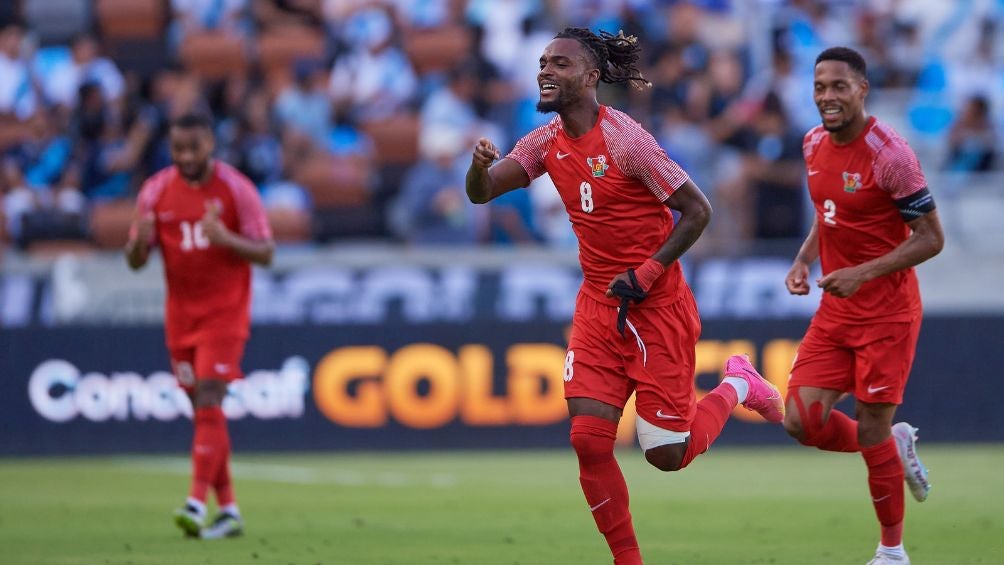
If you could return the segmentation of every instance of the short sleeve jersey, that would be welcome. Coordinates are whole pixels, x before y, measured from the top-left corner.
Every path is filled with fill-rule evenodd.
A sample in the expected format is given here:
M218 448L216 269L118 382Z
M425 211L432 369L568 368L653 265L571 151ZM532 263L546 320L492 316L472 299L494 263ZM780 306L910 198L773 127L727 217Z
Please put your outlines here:
M679 165L671 160L650 134L623 112L601 105L596 125L584 135L573 139L566 134L559 116L523 137L507 157L520 163L532 181L547 171L558 190L579 243L579 257L584 276L583 291L597 300L614 306L619 302L604 296L610 281L617 275L642 264L664 244L673 227L673 217L664 202L690 178ZM663 306L677 300L685 284L679 262L674 262L654 284L641 307Z
M232 339L246 339L249 335L251 279L250 263L229 249L212 245L202 230L200 222L209 207L218 207L220 219L229 230L255 241L270 240L272 235L260 198L254 185L238 171L225 163L214 161L211 179L200 187L188 184L173 165L162 170L146 181L139 194L137 206L139 215L152 214L155 220L154 238L162 253L167 290L166 313L166 334L168 347L189 347L208 342Z
M807 167L808 185L817 220L820 260L824 275L839 269L858 265L889 253L909 236L910 232L894 201L914 194L928 186L915 154L904 139L890 127L871 116L864 130L856 139L846 145L835 145L821 125L811 130L804 137L803 151ZM918 282L914 269L909 268L864 283L854 295L843 299L824 292L818 316L838 323L859 324L880 321L908 321L921 313L921 303Z

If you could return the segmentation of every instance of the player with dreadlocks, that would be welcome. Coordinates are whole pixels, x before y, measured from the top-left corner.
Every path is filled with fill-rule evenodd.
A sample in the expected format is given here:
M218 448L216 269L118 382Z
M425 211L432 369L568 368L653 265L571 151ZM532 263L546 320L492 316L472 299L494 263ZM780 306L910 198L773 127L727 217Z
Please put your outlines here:
M547 45L540 59L538 111L559 114L548 123L527 134L502 160L496 146L482 137L475 146L465 185L471 202L482 203L523 186L547 171L559 191L578 239L584 281L578 294L565 364L564 389L571 421L570 440L579 461L581 487L599 530L604 535L617 565L633 565L643 563L629 511L627 486L613 454L617 425L630 394L636 393L638 439L648 462L662 471L675 471L685 467L715 441L737 403L775 423L782 422L784 407L777 389L761 377L744 356L733 356L726 362L723 382L697 403L694 384L696 346L701 326L694 298L684 279L678 259L696 241L710 220L711 208L704 194L641 126L624 113L596 102L597 82L649 85L636 66L641 51L635 37L568 27ZM670 208L681 215L676 226Z

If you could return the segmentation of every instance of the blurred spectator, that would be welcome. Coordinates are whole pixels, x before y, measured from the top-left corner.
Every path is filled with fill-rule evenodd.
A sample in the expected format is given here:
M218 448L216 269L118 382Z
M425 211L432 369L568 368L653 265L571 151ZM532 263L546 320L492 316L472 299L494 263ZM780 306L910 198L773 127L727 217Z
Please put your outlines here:
M336 58L330 77L329 90L338 114L347 115L356 122L385 118L410 108L416 96L418 83L409 61L395 42L396 37L393 20L384 9L370 8L354 13L345 24L345 39L349 42L350 50Z
M0 120L14 119L20 121L26 120L34 114L38 106L38 102L28 67L22 56L22 44L24 40L24 28L18 23L6 23L0 30Z
M466 140L462 132L448 129L423 131L420 140L421 160L409 170L397 199L391 205L388 222L393 233L406 242L414 244L463 245L477 243L482 237L484 222L481 218L483 210L472 205L466 195L465 188L466 171L469 164Z
M275 111L280 127L292 127L308 136L322 147L329 142L331 122L331 104L326 90L327 74L318 60L296 60L294 71L294 82L282 90L275 103Z
M170 46L176 50L186 36L194 32L205 31L213 31L240 36L247 34L250 27L247 16L248 0L171 0L172 18L168 33Z
M986 172L995 169L998 139L991 117L989 101L980 94L969 98L958 118L951 127L948 137L948 160L945 169L955 172Z
M804 235L802 223L804 194L802 150L802 134L792 129L785 117L780 99L775 93L769 93L750 125L743 127L735 136L742 153L737 176L721 184L717 201L722 205L716 209L724 217L718 223L718 229L725 228L730 232L718 238L720 244L743 246L755 238L764 239L798 238Z
M80 104L77 110L76 121L77 144L81 152L81 190L89 200L103 200L120 198L129 194L131 187L132 173L143 154L153 130L151 123L139 119L135 119L128 130L119 118L105 105L100 86L93 83L86 83L80 87Z
M542 241L547 245L554 248L577 249L578 243L566 210L564 204L558 191L548 174L544 174L531 182L527 190L532 202L534 213L534 223L537 227Z
M489 243L506 245L513 244L530 244L540 242L541 238L536 229L532 198L527 190L520 189L511 191L492 200L488 207L489 213L489 230L488 239Z
M283 155L281 143L272 132L268 101L265 93L257 92L248 97L239 125L237 138L234 147L235 158L232 163L260 189L264 186L279 182L282 178L283 166Z
M75 38L67 58L60 59L58 54L52 53L52 59L47 63L48 71L38 77L44 94L48 102L72 109L79 103L78 96L82 85L89 83L98 85L106 103L115 111L119 111L125 94L125 82L121 73L111 60L100 55L100 47L94 36L86 34Z

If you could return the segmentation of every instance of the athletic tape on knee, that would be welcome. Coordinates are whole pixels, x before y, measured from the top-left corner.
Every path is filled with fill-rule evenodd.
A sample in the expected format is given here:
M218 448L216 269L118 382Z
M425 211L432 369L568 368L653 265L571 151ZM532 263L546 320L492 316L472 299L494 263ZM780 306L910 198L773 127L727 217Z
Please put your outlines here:
M645 420L640 415L636 417L636 428L637 434L641 448L646 451L650 449L664 445L677 444L686 442L690 435L690 431L682 432L664 429L656 426Z
M817 446L820 433L824 426L822 419L822 413L823 407L821 402L816 401L811 404L807 412L799 393L799 387L791 388L789 396L794 399L802 426L802 436L801 443L810 446Z

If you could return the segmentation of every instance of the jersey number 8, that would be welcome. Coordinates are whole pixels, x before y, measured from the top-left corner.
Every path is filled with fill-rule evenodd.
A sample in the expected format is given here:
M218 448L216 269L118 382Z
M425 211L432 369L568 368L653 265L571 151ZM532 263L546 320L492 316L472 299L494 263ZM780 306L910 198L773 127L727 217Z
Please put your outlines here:
M587 182L582 182L579 187L582 210L587 213L591 213L594 207L594 202L593 202L591 185Z

